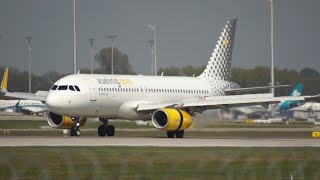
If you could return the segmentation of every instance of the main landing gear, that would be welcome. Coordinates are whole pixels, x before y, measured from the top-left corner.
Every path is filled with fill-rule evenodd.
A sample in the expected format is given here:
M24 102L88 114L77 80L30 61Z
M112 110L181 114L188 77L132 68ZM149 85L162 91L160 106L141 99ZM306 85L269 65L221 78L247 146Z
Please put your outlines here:
M184 130L179 130L181 131L167 131L167 137L170 138L174 138L176 135L176 138L183 138L184 134Z
M98 135L102 137L105 137L106 135L109 136L114 136L115 134L115 127L112 125L108 125L108 119L106 118L99 118L99 119L103 124L104 125L100 125L98 128Z
M70 136L80 136L80 127L79 118L75 117L72 117L72 120L75 121L75 126L73 126L70 130Z

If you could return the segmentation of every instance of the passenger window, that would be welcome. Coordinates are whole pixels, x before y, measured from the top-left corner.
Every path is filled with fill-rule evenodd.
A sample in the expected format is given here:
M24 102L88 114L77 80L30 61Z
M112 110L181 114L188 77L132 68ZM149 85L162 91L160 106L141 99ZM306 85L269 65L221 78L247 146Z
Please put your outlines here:
M74 86L77 91L81 91L80 90L78 86Z
M70 85L69 86L69 90L74 91L75 91L74 87Z
M52 90L56 90L58 86L57 85L53 85L51 89Z
M69 86L65 85L61 85L63 86L59 86L58 89L59 90L67 90L67 87Z

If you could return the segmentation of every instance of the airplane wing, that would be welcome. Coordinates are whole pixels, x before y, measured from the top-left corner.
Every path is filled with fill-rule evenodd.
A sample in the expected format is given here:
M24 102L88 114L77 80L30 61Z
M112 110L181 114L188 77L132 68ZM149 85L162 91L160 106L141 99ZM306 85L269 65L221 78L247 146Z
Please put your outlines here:
M46 98L46 96L34 94L33 93L29 93L15 92L5 92L4 96L8 97L12 97L20 99L32 100L36 100L40 101L45 102Z
M137 110L139 112L148 112L153 111L157 109L168 107L180 108L184 108L192 110L194 112L202 112L209 109L221 109L229 112L229 108L246 106L259 105L263 106L263 107L267 108L269 104L273 104L288 100L304 100L311 97L307 96L301 96L297 97L289 96L275 97L271 97L270 94L251 94L249 95L239 95L219 96L209 97L205 99L191 100L178 102L153 104L151 103L143 103L138 105ZM312 97L319 97L319 95Z
M262 86L256 87L242 88L238 88L226 89L223 91L227 94L237 93L242 92L247 92L251 91L264 90L273 88L277 88L290 87L290 85L277 85L275 86Z
M31 93L15 92L8 92L7 88L8 78L8 68L5 69L7 70L5 70L1 84L1 92L4 93L4 96L17 98L21 99L32 100L38 100L44 102L45 102L48 91L39 91L34 94L35 93Z

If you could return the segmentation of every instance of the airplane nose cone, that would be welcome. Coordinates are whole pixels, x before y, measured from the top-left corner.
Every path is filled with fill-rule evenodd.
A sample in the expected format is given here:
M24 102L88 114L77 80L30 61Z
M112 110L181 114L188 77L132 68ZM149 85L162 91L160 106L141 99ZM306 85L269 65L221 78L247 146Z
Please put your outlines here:
M48 94L47 98L46 99L45 103L49 109L52 108L56 107L57 105L57 103L53 95Z
M62 106L63 106L63 103L61 102L61 98L60 98L57 96L53 94L51 94L49 93L46 99L46 102L45 102L47 106L50 111L58 112L60 111Z

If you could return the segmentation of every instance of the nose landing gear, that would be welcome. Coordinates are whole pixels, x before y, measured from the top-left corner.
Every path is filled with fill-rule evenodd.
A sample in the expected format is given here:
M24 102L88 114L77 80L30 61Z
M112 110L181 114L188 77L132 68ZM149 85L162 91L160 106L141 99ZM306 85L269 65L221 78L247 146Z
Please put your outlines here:
M72 116L72 120L75 122L75 126L73 126L70 130L70 136L80 136L80 127L79 118L73 117Z
M106 135L109 136L114 136L115 134L115 127L112 125L108 125L108 119L106 118L99 118L99 119L103 124L104 125L100 125L98 128L98 135L101 137L105 137Z

